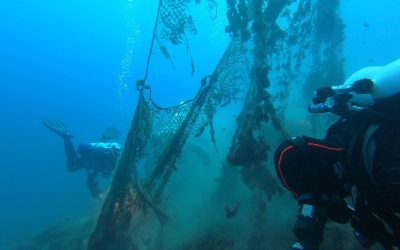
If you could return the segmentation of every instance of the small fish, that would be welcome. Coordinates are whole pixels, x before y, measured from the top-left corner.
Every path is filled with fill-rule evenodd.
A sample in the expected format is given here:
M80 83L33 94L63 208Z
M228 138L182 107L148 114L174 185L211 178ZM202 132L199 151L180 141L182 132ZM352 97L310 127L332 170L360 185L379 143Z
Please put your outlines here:
M370 24L366 22L364 22L363 25L363 27L367 28L370 27Z

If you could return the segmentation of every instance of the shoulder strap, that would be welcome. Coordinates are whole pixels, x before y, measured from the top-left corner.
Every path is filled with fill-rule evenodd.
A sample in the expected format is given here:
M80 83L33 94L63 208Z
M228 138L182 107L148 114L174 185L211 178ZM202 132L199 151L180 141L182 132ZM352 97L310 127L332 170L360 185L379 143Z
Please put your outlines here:
M375 181L373 175L373 166L375 157L376 147L374 136L375 132L378 130L381 125L382 124L377 123L373 123L367 127L363 137L362 152L362 159L369 178L374 185L375 187Z

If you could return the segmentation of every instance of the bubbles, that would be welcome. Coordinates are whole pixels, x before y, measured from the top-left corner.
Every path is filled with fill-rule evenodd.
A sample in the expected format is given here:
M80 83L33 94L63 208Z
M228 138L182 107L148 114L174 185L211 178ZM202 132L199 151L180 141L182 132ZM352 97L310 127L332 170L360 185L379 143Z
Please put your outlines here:
M135 1L131 0L128 0L128 10L132 10L135 9L136 5Z
M132 0L127 0L128 6L127 5L128 10L125 17L126 21L126 26L130 29L130 33L126 40L126 50L125 54L121 60L120 68L120 72L118 77L119 89L119 98L124 92L128 91L131 84L129 84L131 76L135 74L132 67L133 61L135 54L134 48L137 43L137 36L141 33L141 29L138 26L135 19L136 7L136 2Z
M137 5L136 1L131 0L127 0L127 10L125 16L126 23L126 27L128 27L129 32L125 42L126 50L120 62L120 68L119 72L117 76L118 87L117 94L117 104L118 114L121 110L125 106L126 98L124 98L128 92L132 90L134 85L133 77L136 73L133 66L136 53L135 48L137 44L137 38L142 32L138 25L136 21Z

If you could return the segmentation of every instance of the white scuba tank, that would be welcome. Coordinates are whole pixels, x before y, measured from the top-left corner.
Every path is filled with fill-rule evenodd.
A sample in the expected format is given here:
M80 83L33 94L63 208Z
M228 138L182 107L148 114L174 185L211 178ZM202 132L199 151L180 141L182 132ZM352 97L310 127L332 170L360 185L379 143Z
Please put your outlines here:
M352 96L351 102L359 106L368 106L373 104L378 99L388 97L400 92L400 59L399 59L387 65L383 66L367 67L360 70L351 75L340 88L345 88L351 86L355 82L362 79L366 78L372 80L374 84L371 93L365 94L360 94L351 92Z
M378 71L373 79L374 83L374 89L372 94L375 100L376 99L388 97L400 92L400 59L399 59L385 66L380 70Z
M119 144L115 142L111 143L97 142L95 143L90 143L90 144L93 148L104 149L110 149L121 150L122 148Z

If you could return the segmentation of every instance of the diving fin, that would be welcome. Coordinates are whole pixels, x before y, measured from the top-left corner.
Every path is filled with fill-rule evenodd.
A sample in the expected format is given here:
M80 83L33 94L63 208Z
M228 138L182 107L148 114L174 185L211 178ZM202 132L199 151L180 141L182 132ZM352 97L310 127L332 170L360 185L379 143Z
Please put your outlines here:
M66 128L66 127L64 123L60 121L48 119L46 119L42 120L43 123L46 128L60 136L65 137L72 137L72 135L70 133Z
M105 131L103 133L101 137L100 142L107 142L113 139L119 138L118 137L122 134L116 128L109 126L111 127L107 127Z

